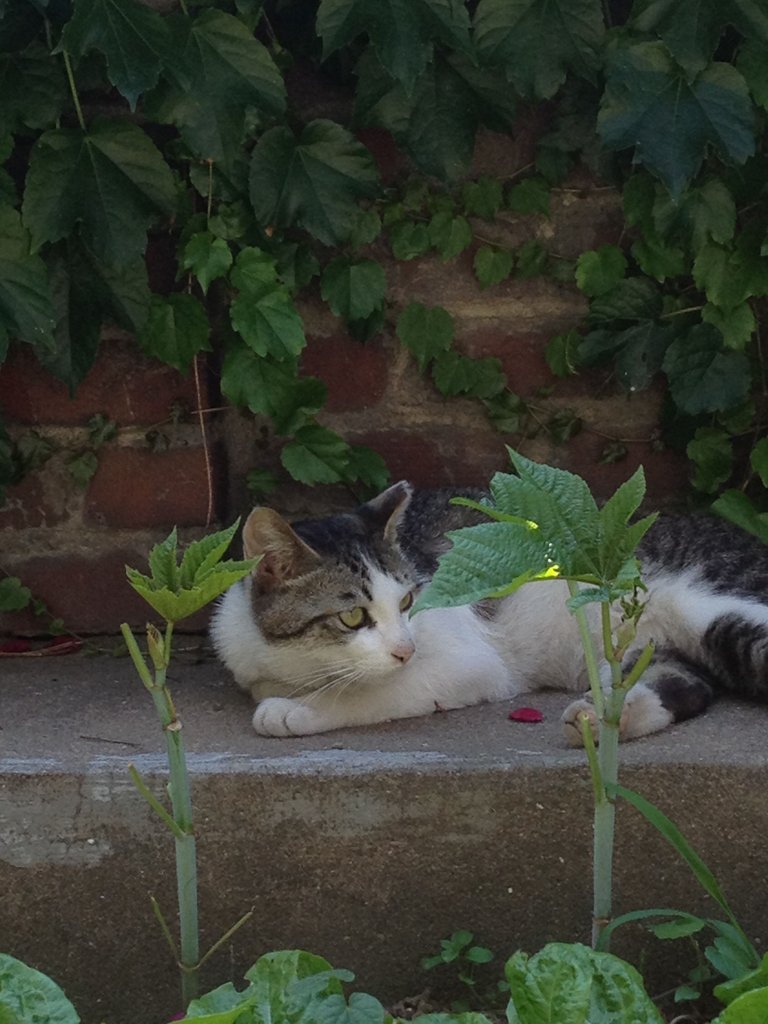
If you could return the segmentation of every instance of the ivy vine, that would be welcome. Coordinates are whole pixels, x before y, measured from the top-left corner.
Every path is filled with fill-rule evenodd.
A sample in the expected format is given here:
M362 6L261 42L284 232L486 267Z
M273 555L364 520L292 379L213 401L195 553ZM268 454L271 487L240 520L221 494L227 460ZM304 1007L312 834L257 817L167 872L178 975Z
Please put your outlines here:
M768 288L768 164L764 115L768 107L768 0L614 0L319 0L183 0L168 14L131 0L0 0L0 362L15 343L33 346L39 361L74 391L94 361L104 321L129 329L144 351L187 373L198 353L216 349L225 399L272 419L287 473L306 483L356 481L375 489L386 481L386 467L374 451L350 444L316 420L327 391L320 380L299 373L306 338L296 299L317 278L322 299L362 343L393 319L379 255L385 244L398 261L435 251L448 261L472 246L474 274L483 289L513 277L548 274L576 284L590 301L586 324L550 341L546 356L556 376L608 362L627 391L642 391L660 374L668 384L665 438L687 449L697 490L716 497L715 508L768 539L768 440L765 436L766 384L759 318ZM626 224L619 243L584 253L572 264L531 240L513 250L483 238L482 222L521 214L548 217L551 194L580 162L622 193ZM540 429L542 416L510 389L497 359L470 359L454 349L452 319L444 309L412 303L397 316L395 332L443 394L475 396L501 431L514 434ZM545 103L549 127L539 140L534 165L508 180L466 180L479 127L513 134L519 107ZM349 123L303 119L286 98L292 69L312 64L353 97ZM383 189L373 157L354 133L361 127L384 128L417 170L401 187ZM169 294L151 293L144 255L159 237L173 240L179 285ZM12 482L42 455L0 429L0 483ZM579 426L560 412L543 425L564 439ZM248 478L257 492L275 485L269 474L257 469ZM613 442L604 457L621 458L621 444Z

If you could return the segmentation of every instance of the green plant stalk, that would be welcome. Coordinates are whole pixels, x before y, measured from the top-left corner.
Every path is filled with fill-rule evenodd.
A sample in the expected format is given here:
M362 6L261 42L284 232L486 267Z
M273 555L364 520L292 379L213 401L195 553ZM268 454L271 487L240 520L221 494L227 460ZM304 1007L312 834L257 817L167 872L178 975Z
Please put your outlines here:
M168 787L173 815L176 862L177 896L179 913L181 989L184 1007L198 995L199 939L196 842L194 834L191 790L181 727L170 693L166 685L166 673L170 660L173 625L169 621L164 639L148 628L148 641L155 668L155 675L153 680L127 623L120 627L138 673L153 699L165 736L170 779Z

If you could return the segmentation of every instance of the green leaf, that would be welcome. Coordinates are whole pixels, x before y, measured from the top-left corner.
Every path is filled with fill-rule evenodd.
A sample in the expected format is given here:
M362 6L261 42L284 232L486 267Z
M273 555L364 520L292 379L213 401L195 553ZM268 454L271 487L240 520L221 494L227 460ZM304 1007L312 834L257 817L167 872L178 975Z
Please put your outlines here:
M563 378L576 374L578 367L578 351L583 339L581 335L575 330L571 330L565 333L552 337L547 344L545 351L545 358L551 371L555 376Z
M449 313L441 306L427 307L419 303L412 303L403 310L398 319L396 330L399 339L414 356L421 371L425 370L430 361L440 353L449 350L453 340L453 321Z
M720 1015L713 1019L712 1024L763 1024L768 1017L768 987L764 987L743 994L726 1008Z
M549 259L547 251L538 241L531 239L523 244L517 251L516 257L517 263L516 276L520 278L528 278L545 273Z
M306 345L302 320L286 288L264 285L259 288L255 287L244 290L230 304L230 317L232 325L250 348L259 355L264 356L268 354L277 360L282 361L298 355Z
M500 360L493 358L470 358L453 351L439 352L433 363L432 372L434 381L439 391L446 396L465 394L484 399L490 399L499 394L506 387L506 378L502 370Z
M80 1018L60 987L49 977L6 954L0 954L0 1019L6 1024L79 1024Z
M344 242L353 230L358 216L357 200L374 196L378 190L378 174L369 152L344 128L328 120L317 120L308 124L297 141L288 127L277 127L265 132L254 148L250 171L250 197L256 216L263 226L301 226L321 242L329 245Z
M84 281L79 273L77 264L57 255L52 258L49 275L51 294L56 314L55 348L37 351L39 360L55 377L67 384L71 397L92 366L98 351L102 324L107 314L107 310L98 286L94 286L93 274Z
M498 179L489 177L482 177L478 181L465 183L462 190L462 199L466 214L477 216L487 220L493 219L501 206L503 201L503 192L501 183Z
M752 468L758 475L764 487L768 488L768 438L762 438L756 442L750 454L750 463Z
M728 1006L746 992L768 987L768 954L765 954L757 967L741 977L721 983L714 988L713 993L718 1000Z
M722 493L711 505L712 511L758 537L768 545L768 513L762 513L757 510L753 503L741 490L729 489Z
M176 58L169 82L162 86L146 105L149 117L175 124L194 153L203 159L231 164L240 156L247 115L258 114L260 120L267 123L283 114L285 109L285 92L282 78L268 51L239 19L222 11L208 9L193 18L175 17L171 22L174 31L173 48Z
M668 348L663 363L663 369L668 378L672 397L680 409L689 415L730 409L744 401L748 396L752 380L749 360L743 353L723 349L720 332L710 324L701 324L675 339Z
M125 266L145 249L147 227L162 213L171 213L175 205L175 191L170 170L149 138L140 128L127 122L96 120L87 134L75 129L52 130L43 134L32 149L23 206L24 221L31 233L33 249L37 249L46 242L55 242L71 233L79 222L86 243L100 259L113 266Z
M263 469L252 469L247 472L246 477L246 486L250 494L254 496L257 500L261 500L273 492L279 485L279 480L277 476L269 470Z
M48 281L46 268L39 256L30 254L29 235L23 227L18 213L9 206L0 205L0 329L4 327L28 343L53 350L55 345L54 339L55 317Z
M728 249L711 242L705 245L698 251L693 267L693 275L696 285L705 292L709 301L724 310L731 310L751 297L764 295L768 289L768 261L749 252L744 232L733 249Z
M232 254L229 246L225 240L215 236L209 231L193 234L188 240L183 250L181 262L183 269L191 271L198 280L205 296L212 281L225 276L232 264Z
M510 80L521 95L545 99L552 97L563 82L569 69L590 81L595 81L604 31L603 11L598 0L551 0L547 4L532 0L480 0L474 19L476 44L479 58L484 64L503 64Z
M290 434L302 427L322 408L326 400L327 390L323 382L313 377L299 377L297 361L289 359L277 363L273 358L258 356L244 344L230 349L226 356L222 367L221 388L226 398L235 405L248 407L252 412L268 415L273 419L277 433Z
M723 429L711 427L699 427L686 448L686 453L694 464L696 471L692 482L695 488L706 493L715 493L730 476L733 468L733 455L731 438Z
M410 221L403 221L393 225L389 233L389 239L394 259L405 261L416 258L427 252L431 244L427 225Z
M322 0L317 15L317 34L323 38L323 54L325 58L363 33L368 35L382 64L390 75L402 84L407 94L412 94L417 80L424 70L431 55L433 38L453 50L470 51L468 14L463 0Z
M87 424L89 441L94 448L98 448L112 440L117 436L118 429L117 424L100 413L96 413L89 419Z
M444 261L453 259L466 249L471 243L473 239L472 230L466 218L454 215L446 211L436 212L428 226L429 241L436 248Z
M91 451L87 451L79 454L68 460L67 465L67 470L78 488L85 490L98 469L98 459L95 453Z
M600 296L610 291L624 279L627 267L627 262L622 252L618 247L611 245L602 245L599 249L585 252L580 255L577 261L576 275L576 282L580 290L585 294L591 297Z
M701 312L702 320L715 326L721 333L726 347L740 351L746 348L756 329L756 320L748 302L744 302L736 306L726 310L720 308L711 303L707 303Z
M658 288L649 279L641 277L633 277L622 280L615 288L594 299L590 306L589 318L591 323L600 325L617 321L637 322L656 318L662 311L662 303Z
M682 4L672 0L641 0L633 6L633 27L640 32L658 34L674 56L690 71L696 72L705 67L714 54L725 26L732 25L744 36L768 41L768 14L761 4L746 0L735 0L727 4L714 0L703 0Z
M664 282L667 278L680 276L686 271L686 261L682 249L670 246L666 244L652 234L647 233L644 237L633 243L631 250L632 255L644 273L660 282Z
M296 431L294 440L285 446L281 453L281 462L294 479L306 484L327 483L337 483L346 477L349 461L349 445L333 431L315 424L310 424Z
M677 202L665 192L658 189L652 208L653 225L662 237L684 238L696 253L710 241L726 243L733 239L736 223L736 208L733 196L724 182L715 178L687 191Z
M228 548L239 526L239 518L229 527L190 543L186 549L176 572L176 546L174 537L172 553L173 566L171 571L162 582L173 589L188 589L197 586L212 572L216 569ZM150 566L153 559L150 555ZM157 549L163 546L158 544Z
M662 43L649 42L617 50L611 63L597 127L608 149L634 148L636 160L658 175L675 198L679 197L688 181L695 176L710 145L725 159L742 164L754 151L755 144L753 116L745 81L732 66L713 62L691 81L675 63Z
M278 275L276 262L273 256L255 247L246 247L238 253L230 278L234 287L241 291L250 291L259 292L263 286L275 286L278 281Z
M58 61L52 60L48 50L37 42L33 42L23 50L0 53L0 137L6 132L16 131L21 126L34 129L44 129L52 127L68 99L67 85L63 70ZM7 157L2 153L0 162L4 162Z
M550 188L547 182L540 178L531 178L512 186L506 193L505 204L506 208L514 212L522 214L532 214L537 213L549 218L550 210Z
M600 361L608 354L615 355L618 377L624 388L629 392L646 389L663 366L665 355L674 336L671 326L663 326L652 320L647 320L620 331L599 330L591 332L581 342L578 349L579 361L584 365L591 365Z
M60 45L56 50L65 50L74 56L81 57L95 49L106 57L109 80L128 101L131 109L135 109L137 98L156 84L161 70L170 50L171 39L165 20L147 5L129 0L75 0L73 17L65 26Z
M509 277L513 267L513 256L509 251L489 246L480 246L475 254L473 265L475 275L482 289L499 283Z
M379 454L366 446L352 445L349 450L349 459L346 471L346 479L350 481L358 480L371 490L375 494L380 493L390 483L390 474L385 462Z
M747 38L740 49L736 62L737 69L745 79L755 102L764 110L768 110L768 46L765 41Z
M376 261L369 259L355 261L347 257L339 256L334 259L326 266L321 279L321 295L335 314L349 320L365 319L383 306L387 286L385 273L381 265Z
M8 577L0 578L0 611L5 612L19 611L29 606L32 596L31 591L27 587L22 585L21 580L17 577ZM0 971L2 971L2 962L0 958Z
M139 344L147 353L186 374L190 369L195 355L202 351L211 351L209 340L209 324L205 311L200 303L194 296L186 294L173 294L167 298L153 295L147 322L138 337Z
M507 1012L508 1024L585 1024L592 1021L630 1021L634 1024L663 1024L663 1019L643 987L641 976L633 967L611 954L597 952L578 944L550 943L531 958L519 951L506 963L505 972L510 988L510 1002Z

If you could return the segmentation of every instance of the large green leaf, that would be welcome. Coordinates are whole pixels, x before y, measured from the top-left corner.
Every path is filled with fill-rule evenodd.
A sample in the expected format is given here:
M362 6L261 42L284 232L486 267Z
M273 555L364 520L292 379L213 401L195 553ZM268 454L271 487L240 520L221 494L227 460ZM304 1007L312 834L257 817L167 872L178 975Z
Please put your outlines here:
M182 267L192 272L199 282L202 292L206 295L211 282L225 275L232 264L232 254L229 246L224 239L216 237L209 231L204 231L193 234L186 243L182 256Z
M289 128L282 126L267 130L254 148L250 171L250 198L257 217L263 226L301 226L328 246L346 240L356 223L359 198L374 196L378 189L378 174L370 153L348 130L329 120L315 120L305 127L298 141Z
M507 963L504 970L510 987L510 1001L507 1011L508 1024L597 1024L601 1022L631 1022L635 1024L663 1024L663 1018L645 991L640 974L633 967L611 954L598 952L579 944L550 943L532 957L518 951Z
M253 412L268 415L273 419L278 434L290 434L305 426L308 420L324 406L327 390L323 382L313 377L299 377L296 359L277 362L273 358L257 356L246 344L231 348L226 356L222 367L221 382L222 393L235 405L247 407Z
M205 311L200 303L194 296L186 294L174 294L166 298L153 295L147 321L138 339L143 349L150 355L174 367L184 373L188 372L196 353L212 350L209 341L209 324Z
M749 360L744 353L724 349L720 332L710 324L701 324L675 339L667 350L663 365L675 403L684 412L690 415L731 409L745 401L749 393L752 378Z
M309 424L296 431L294 439L285 446L281 453L281 461L293 478L305 484L328 483L336 483L346 478L349 461L349 447L345 441L332 431L317 424Z
M764 543L768 544L768 513L759 511L748 497L742 491L735 489L730 489L723 492L712 504L711 508L714 512L760 538Z
M736 27L745 37L768 42L768 11L763 3L752 0L687 0L683 4L676 0L637 0L632 9L633 27L640 31L658 34L677 59L691 71L700 71L712 59L724 28L729 25Z
M446 396L461 394L467 394L475 397L489 399L499 394L506 387L506 377L502 370L500 360L492 357L473 359L452 351L438 353L432 368L433 378L439 391Z
M547 98L552 97L563 82L569 69L592 82L601 63L599 54L604 32L603 12L599 0L486 0L480 0L474 19L477 50L481 61L488 64L503 64L509 78L523 95Z
M731 475L733 467L732 439L722 428L712 427L699 427L686 448L686 454L696 468L692 483L696 489L711 494L719 490Z
M372 259L354 260L344 256L339 256L332 260L323 271L321 282L321 294L335 314L349 320L363 319L382 307L386 291L386 277L382 266Z
M439 353L447 351L451 346L453 338L453 322L451 316L442 306L429 307L414 302L405 308L398 318L396 330L399 340L412 352L422 372Z
M40 43L33 42L25 50L0 53L0 138L6 132L14 131L21 125L35 129L45 129L51 127L62 110L68 97L66 78L58 61L52 60L47 50Z
M9 1024L79 1024L80 1018L60 987L49 977L6 954L0 954L0 1021Z
M317 15L317 33L322 37L324 58L363 33L367 34L382 64L393 78L401 83L408 94L412 94L417 80L424 70L432 54L432 39L439 41L452 50L470 51L468 13L463 0L322 0Z
M636 160L658 175L674 196L679 197L688 182L697 172L710 145L723 159L742 164L754 151L755 142L753 114L745 81L732 66L722 63L711 63L691 81L662 44L651 42L618 49L611 62L598 122L599 130L606 148L618 150L634 147Z
M575 275L578 287L585 294L592 297L601 295L614 289L624 277L628 263L621 250L617 246L605 244L598 249L584 252L578 257Z
M66 383L72 396L93 364L98 349L104 312L100 299L98 288L94 288L92 280L85 282L77 272L77 265L70 266L62 257L52 261L50 276L52 296L56 312L55 346L54 350L37 353L41 363L59 379Z
M712 1020L712 1024L763 1024L768 1018L768 987L763 987L745 993L729 1004L722 1013Z
M264 356L268 354L280 362L298 355L307 344L301 318L288 291L284 287L265 284L260 287L255 286L241 291L230 305L230 317L232 325L250 348L259 355Z
M75 0L73 16L65 27L59 49L80 57L95 49L106 57L109 78L113 85L127 98L132 109L135 107L138 96L155 85L170 49L170 34L163 18L148 6L135 0Z
M206 10L193 19L177 17L167 19L173 30L173 46L176 57L166 83L160 87L147 104L148 113L160 120L174 123L191 149L201 158L230 164L239 156L245 132L246 114L255 115L262 124L281 116L285 108L285 93L282 79L268 51L238 18L219 10Z
M55 346L54 338L55 316L45 265L39 256L30 254L30 242L28 232L23 228L19 214L9 206L0 204L0 329L5 328L25 341L53 350Z
M146 229L161 213L170 214L175 206L175 191L170 170L149 138L140 128L127 122L96 120L87 133L74 129L53 130L42 135L32 150L23 207L24 222L30 231L34 250L67 236L80 224L85 241L99 258L114 266L125 265L146 247Z
M669 326L661 325L653 320L645 320L622 330L599 330L590 332L578 346L578 361L584 365L592 365L601 361L608 356L615 356L618 376L626 391L631 392L647 388L662 366L665 354L674 336L674 330Z

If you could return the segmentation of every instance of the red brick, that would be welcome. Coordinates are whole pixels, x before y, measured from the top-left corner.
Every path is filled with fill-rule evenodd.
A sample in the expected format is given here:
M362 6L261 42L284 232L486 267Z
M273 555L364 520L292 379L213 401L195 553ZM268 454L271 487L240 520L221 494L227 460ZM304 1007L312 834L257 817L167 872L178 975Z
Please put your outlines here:
M39 472L27 476L18 484L7 488L6 500L0 507L0 529L6 528L21 529L32 527L57 525L65 518L64 501L55 506L47 500ZM45 468L40 472L45 473Z
M128 584L125 574L126 564L144 571L147 563L145 554L137 555L136 550L120 549L88 557L75 554L60 554L34 557L14 564L9 568L32 592L35 598L43 600L53 616L62 619L67 629L77 634L118 634L121 622L125 621L135 628L142 628L147 621L156 621L158 617ZM0 635L40 635L47 633L47 620L33 615L30 611L0 614ZM209 612L204 611L180 624L181 631L199 631L206 628Z
M50 424L67 425L83 425L94 413L101 413L121 425L152 425L167 420L173 403L180 402L192 409L198 407L193 374L185 377L169 366L143 356L135 344L126 340L112 340L103 343L99 356L72 399L66 386L41 367L27 346L15 347L8 359L0 368L0 404L6 421L32 425ZM202 402L209 404L206 374L201 367Z
M373 431L356 437L348 435L348 440L371 447L383 457L394 481L406 479L418 486L425 487L443 486L451 483L450 470L446 466L431 433L429 437L402 430Z
M356 130L356 135L359 140L371 153L376 163L383 182L387 184L392 182L411 166L409 160L402 150L398 148L391 135L383 130L372 128Z
M388 356L385 350L374 340L363 344L343 334L329 337L311 339L302 356L303 373L319 377L328 386L328 398L325 408L332 412L354 410L370 407L379 402L386 388Z
M86 494L86 517L89 522L104 526L122 528L136 528L205 525L208 501L204 449L196 447L155 452L143 449L105 448L99 457L99 466ZM218 448L210 451L214 473L214 517L219 503L221 471Z
M498 327L486 327L463 335L456 344L464 353L475 358L492 357L500 359L510 387L514 392L530 397L537 389L551 384L555 381L544 356L549 337L541 334L520 332L513 327L506 330Z

